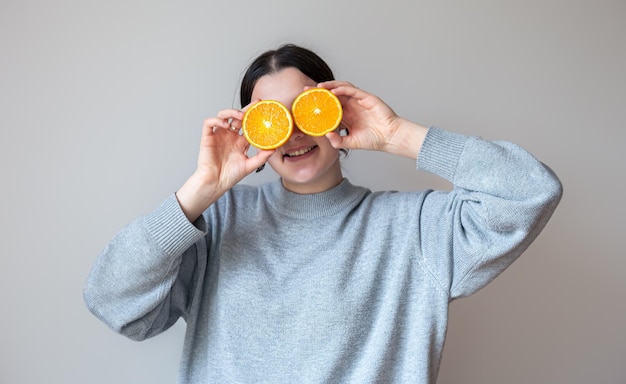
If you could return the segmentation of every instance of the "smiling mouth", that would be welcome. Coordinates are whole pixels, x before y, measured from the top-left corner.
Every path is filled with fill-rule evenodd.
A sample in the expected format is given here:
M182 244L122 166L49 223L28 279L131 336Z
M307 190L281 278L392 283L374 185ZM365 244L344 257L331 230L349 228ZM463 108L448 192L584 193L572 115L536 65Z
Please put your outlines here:
M293 152L287 153L283 156L286 157L290 157L290 158L294 157L301 156L311 151L316 148L317 148L317 144L313 146L308 148L301 149Z

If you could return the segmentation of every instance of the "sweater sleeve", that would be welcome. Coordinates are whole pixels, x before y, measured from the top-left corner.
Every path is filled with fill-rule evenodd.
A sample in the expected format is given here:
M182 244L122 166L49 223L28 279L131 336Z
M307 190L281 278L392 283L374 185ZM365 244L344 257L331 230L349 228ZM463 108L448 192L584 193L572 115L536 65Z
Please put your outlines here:
M118 232L97 258L84 287L84 299L90 311L115 331L135 340L141 340L155 335L165 330L186 314L197 273L198 263L206 260L206 255L200 255L202 248L200 240L206 233L206 222L202 216L194 223L189 222L180 207L174 194L151 213L135 220Z
M562 195L561 183L552 171L519 146L506 142L490 142L477 137L469 137L431 127L419 155L417 168L439 175L453 183L454 187L451 192L431 192L425 199L422 207L420 224L420 244L424 263L441 288L447 291L451 299L472 294L494 279L518 257L534 240L545 226L559 202Z

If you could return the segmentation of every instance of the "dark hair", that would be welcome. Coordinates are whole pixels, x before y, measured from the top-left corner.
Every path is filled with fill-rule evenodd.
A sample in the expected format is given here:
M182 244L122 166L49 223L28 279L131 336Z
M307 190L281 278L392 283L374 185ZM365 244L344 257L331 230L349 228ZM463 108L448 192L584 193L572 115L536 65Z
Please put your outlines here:
M251 101L252 93L255 85L260 77L277 72L285 68L293 67L299 70L309 78L318 83L335 79L331 69L324 60L315 53L308 49L292 44L285 44L275 50L269 50L257 57L247 69L242 80L240 90L240 99L241 107L248 105Z

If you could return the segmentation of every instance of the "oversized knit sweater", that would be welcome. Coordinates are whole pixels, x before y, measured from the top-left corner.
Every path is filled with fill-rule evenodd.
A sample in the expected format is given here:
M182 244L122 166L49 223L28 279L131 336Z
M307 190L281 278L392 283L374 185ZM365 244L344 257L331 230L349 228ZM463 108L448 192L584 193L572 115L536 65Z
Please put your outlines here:
M187 220L173 194L154 211L134 221L120 231L98 257L85 286L84 298L90 310L115 331L137 340L153 337L183 318L187 327L178 382L182 383L435 383L447 328L448 307L451 300L474 293L496 277L526 249L543 228L560 200L562 188L554 174L526 151L513 144L460 135L432 127L418 156L417 167L453 182L453 191L375 192L351 184L346 178L330 191L302 196L284 189L280 181L257 186L237 185L224 195L193 223Z

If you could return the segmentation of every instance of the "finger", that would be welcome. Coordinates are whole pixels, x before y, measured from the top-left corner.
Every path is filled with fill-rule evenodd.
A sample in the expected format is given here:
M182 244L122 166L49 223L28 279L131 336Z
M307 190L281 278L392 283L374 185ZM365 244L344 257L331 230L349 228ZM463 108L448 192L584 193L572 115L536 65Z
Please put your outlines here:
M241 127L240 122L243 117L243 112L239 110L235 109L226 109L218 112L216 119L219 121L214 122L214 130L217 128L223 128L238 133Z
M239 134L242 126L242 124L241 120L232 118L230 120L229 118L227 122L228 124L228 129L233 132Z
M276 150L259 150L254 156L250 157L246 165L246 169L247 173L251 173L264 165L275 151Z
M317 87L324 88L331 90L335 88L337 88L341 86L348 86L356 88L358 88L351 83L346 81L336 80L333 80L329 81L318 83Z
M217 117L222 119L225 120L229 119L234 118L240 119L243 118L244 113L242 110L236 109L226 109L218 112Z
M350 148L349 143L346 142L350 140L345 136L341 136L339 133L335 132L331 132L325 135L326 137L329 141L332 147L336 149L346 148Z
M227 122L228 122L228 126L230 130L237 133L241 135L241 130L243 126L243 119L245 115L245 112L250 106L262 100L257 98L253 100L246 106L241 110L237 110L236 109L237 113L229 118ZM227 113L224 114L227 115Z
M342 96L349 97L361 100L371 95L367 92L352 85L347 85L343 84L331 89L332 92L337 96Z
M203 135L207 135L212 133L216 130L215 129L220 127L224 128L227 126L224 120L216 117L212 117L204 120L203 125Z

